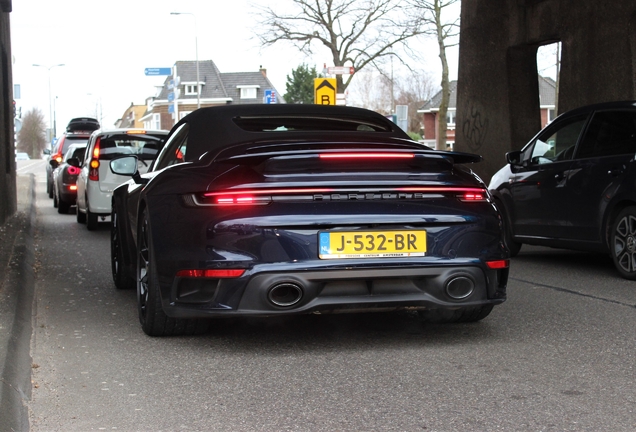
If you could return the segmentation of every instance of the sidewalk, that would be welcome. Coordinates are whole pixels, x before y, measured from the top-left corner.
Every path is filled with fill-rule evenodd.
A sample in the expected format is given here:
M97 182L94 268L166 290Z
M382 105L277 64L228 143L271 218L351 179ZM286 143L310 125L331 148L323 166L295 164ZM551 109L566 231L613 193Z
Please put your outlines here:
M0 386L0 431L29 431L29 424L27 402L31 396L31 370L30 343L32 331L32 320L35 278L34 234L36 217L35 198L35 176L17 176L17 188L18 210L4 225L0 226L0 369L1 375Z

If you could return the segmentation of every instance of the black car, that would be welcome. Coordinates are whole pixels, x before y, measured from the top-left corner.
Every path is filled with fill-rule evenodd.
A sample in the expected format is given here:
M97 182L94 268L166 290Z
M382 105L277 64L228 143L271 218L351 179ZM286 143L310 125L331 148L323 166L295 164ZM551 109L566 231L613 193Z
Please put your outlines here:
M67 214L71 206L76 205L77 193L77 179L81 169L68 162L70 158L79 161L83 160L86 147L86 143L74 144L69 147L60 165L55 168L53 172L53 205L58 209L58 213L63 214Z
M484 183L464 165L480 161L481 156L432 150L415 142L382 115L359 108L310 105L231 105L199 109L179 120L149 172L139 176L136 156L124 156L110 161L112 172L134 178L114 190L112 205L111 259L115 285L119 288L136 286L140 322L147 335L195 334L208 326L207 318L363 311L418 310L422 319L446 322L481 320L506 298L509 254L503 243L502 221Z
M523 243L562 248L610 253L618 272L626 279L636 279L636 156L636 101L598 104L579 108L563 114L538 134L520 151L513 151L506 155L508 164L492 177L489 188L506 219L506 242L514 257Z
M86 145L92 132L100 128L99 123L96 119L85 117L70 119L65 131L57 141L53 147L48 153L48 162L46 165L46 171L47 191L49 198L54 198L53 179L53 172L62 161L69 147L74 144L81 144Z

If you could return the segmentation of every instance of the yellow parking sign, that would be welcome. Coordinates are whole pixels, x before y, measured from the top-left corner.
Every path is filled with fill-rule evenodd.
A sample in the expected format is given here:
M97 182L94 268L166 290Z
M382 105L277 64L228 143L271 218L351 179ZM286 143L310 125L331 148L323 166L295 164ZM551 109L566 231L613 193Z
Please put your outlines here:
M336 105L336 92L337 84L335 78L315 78L314 81L314 103L322 105Z

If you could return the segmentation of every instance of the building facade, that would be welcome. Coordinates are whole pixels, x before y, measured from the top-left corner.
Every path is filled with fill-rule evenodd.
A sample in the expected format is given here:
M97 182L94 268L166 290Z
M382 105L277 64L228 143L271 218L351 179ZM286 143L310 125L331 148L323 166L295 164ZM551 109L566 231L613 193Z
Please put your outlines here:
M422 120L424 131L423 138L424 144L436 149L437 133L439 126L439 119L438 114L442 96L440 91L422 106L417 112L422 114ZM541 129L555 118L556 114L557 83L552 79L548 77L539 76L539 104L541 116ZM450 81L450 87L451 91L447 116L447 149L452 150L454 148L456 133L457 95L457 81Z
M282 99L266 75L266 70L262 68L255 72L237 72L221 73L212 60L199 61L199 82L197 82L197 61L178 61L173 68L173 75L167 77L157 96L148 99L145 111L140 121L145 129L169 129L179 120L199 107L232 104L276 103L281 103ZM197 92L198 85L200 94Z

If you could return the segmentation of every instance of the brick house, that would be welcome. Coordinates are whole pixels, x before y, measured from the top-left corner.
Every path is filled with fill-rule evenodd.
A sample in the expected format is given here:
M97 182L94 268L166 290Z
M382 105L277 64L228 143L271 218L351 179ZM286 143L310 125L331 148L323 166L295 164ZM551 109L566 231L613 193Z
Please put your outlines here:
M132 103L125 111L121 118L115 122L115 127L120 128L144 128L144 124L141 120L147 109L146 105L136 105Z
M212 60L199 61L200 107L230 104L244 104L265 103L265 93L267 89L275 94L278 103L283 103L282 98L267 77L265 68L255 72L237 72L221 73ZM140 119L146 129L170 129L176 122L170 106L174 103L168 100L169 94L174 91L169 86L173 80L173 76L167 76L156 97L148 98L145 113ZM174 66L174 75L179 77L179 95L177 99L178 109L178 119L197 109L197 82L196 61L178 61Z
M438 118L439 106L441 102L441 90L422 106L417 112L423 114L423 138L424 144L434 148L436 143L436 134L438 127ZM539 76L539 92L541 119L541 129L555 118L556 109L556 82L552 79L548 77ZM450 88L451 91L447 116L447 148L452 150L455 140L455 132L456 126L455 122L457 101L457 81L450 81Z

